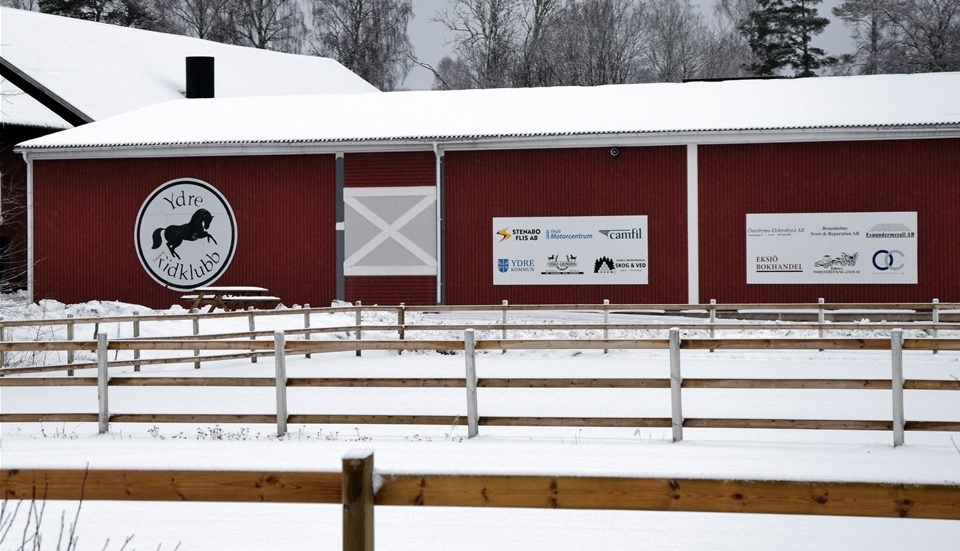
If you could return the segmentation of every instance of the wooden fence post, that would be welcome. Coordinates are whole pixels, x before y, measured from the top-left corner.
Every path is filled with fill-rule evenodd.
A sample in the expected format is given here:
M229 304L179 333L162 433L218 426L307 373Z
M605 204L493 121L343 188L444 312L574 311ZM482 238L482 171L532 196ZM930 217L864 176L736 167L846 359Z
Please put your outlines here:
M252 312L248 314L248 330L252 333L256 330L255 317ZM257 352L255 351L251 351L251 363L257 363L258 359ZM251 341L256 339L255 335L251 335Z
M67 314L66 333L66 337L68 341L72 341L74 338L74 329L73 314ZM75 352L72 350L67 350L67 364L73 364L75 360ZM69 376L74 376L74 369L68 369L67 374Z
M134 311L133 313L134 319L132 323L133 327L133 337L137 339L140 335L140 321L138 318L140 312ZM139 360L141 352L137 349L133 351L134 360ZM134 362L134 372L140 372L141 366L139 362Z
M282 436L286 434L288 413L287 402L287 379L285 365L285 336L283 331L274 331L274 348L276 380L277 432L278 436Z
M709 330L709 335L710 339L715 338L715 327L714 325L716 321L716 299L710 299L709 318L710 329ZM712 353L716 350L710 348L709 352Z
M373 450L352 450L342 457L342 495L343 519L343 551L374 551L374 502L373 479Z
M678 442L682 440L683 436L683 422L681 396L681 388L682 382L680 360L680 331L678 327L669 329L670 384L671 392L671 402L672 436L673 442Z
M819 298L818 301L818 334L819 338L823 339L824 337L825 309L824 308L825 301L824 298ZM824 349L819 349L820 353L824 351Z
M193 335L195 336L199 335L199 313L195 313L192 321L193 327ZM196 359L194 363L194 369L200 369L200 359ZM200 350L198 349L193 352L195 357L199 358Z
M109 414L108 391L109 374L108 373L108 337L106 333L97 333L98 393L98 428L100 435L109 431Z
M362 303L358 300L356 303L356 319L355 321L356 331L355 335L358 342L362 339L362 332L361 328L362 320ZM362 355L362 351L358 348L356 351L356 356L359 357Z
M715 337L715 330L713 326L716 321L716 306L717 304L716 299L710 299L709 316L709 323L711 326L709 332L710 339Z
M940 323L939 300L937 297L932 300L932 323L936 325ZM939 338L939 331L936 327L933 329L932 336L934 338ZM933 354L937 354L938 350L933 350Z
M508 307L509 305L508 300L502 300L502 317L501 321L502 325L502 340L507 340L507 329L506 327L507 323Z
M405 303L400 303L397 313L398 337L400 341L405 340ZM402 354L402 350L398 350L398 355Z
M891 331L892 372L891 376L892 398L893 413L892 417L893 431L893 446L897 447L904 444L904 429L905 425L904 412L904 399L903 390L904 382L902 345L903 341L902 330L898 328Z
M311 335L310 304L306 303L304 306L305 310L304 315L304 328L308 330L304 334L304 340L311 340ZM307 359L311 358L311 353L306 351L305 356Z
M478 432L478 423L479 419L478 412L477 389L478 384L476 370L475 337L475 333L473 329L466 329L464 333L465 375L465 380L467 392L467 405L468 439L477 436Z
M610 303L609 299L604 299L603 303L604 307L603 314L603 322L604 326L603 331L603 336L604 340L609 340L609 330L607 326L609 322L609 307ZM603 349L603 354L607 354L609 349Z

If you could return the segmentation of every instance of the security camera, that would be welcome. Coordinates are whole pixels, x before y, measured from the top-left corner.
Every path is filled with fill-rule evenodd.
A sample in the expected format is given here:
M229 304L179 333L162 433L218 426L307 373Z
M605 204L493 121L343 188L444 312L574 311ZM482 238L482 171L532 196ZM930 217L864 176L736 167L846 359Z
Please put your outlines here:
M616 157L618 156L620 152L618 148L616 147L614 147L610 149L610 154L612 157Z

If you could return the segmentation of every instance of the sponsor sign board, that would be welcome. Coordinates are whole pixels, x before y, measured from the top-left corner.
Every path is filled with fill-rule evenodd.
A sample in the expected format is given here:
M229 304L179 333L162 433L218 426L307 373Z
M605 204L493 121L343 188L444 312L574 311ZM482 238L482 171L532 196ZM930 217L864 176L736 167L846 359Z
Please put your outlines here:
M494 285L571 285L648 284L648 236L647 215L632 216L530 217L492 218L493 256L492 265Z
M747 284L916 284L918 279L917 212L860 212L845 213L746 214Z

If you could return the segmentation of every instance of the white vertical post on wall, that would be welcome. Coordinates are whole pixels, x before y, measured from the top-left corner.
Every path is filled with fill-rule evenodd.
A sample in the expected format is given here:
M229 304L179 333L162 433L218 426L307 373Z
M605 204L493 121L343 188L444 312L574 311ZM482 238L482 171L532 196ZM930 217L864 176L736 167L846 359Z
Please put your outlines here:
M476 373L475 338L475 333L473 329L466 329L464 333L465 375L465 380L467 392L467 405L468 439L477 436L478 432L478 411L477 388L478 382Z
M686 202L687 270L688 304L699 304L699 223L700 219L699 212L699 173L698 144L687 144L686 167Z
M106 333L97 333L98 392L98 430L101 435L109 431L109 418L108 385L109 380L108 371L108 337Z
M672 436L673 442L678 442L682 440L683 436L683 421L681 397L681 392L682 382L680 360L680 331L678 327L669 329L670 384L671 392L671 402Z
M609 299L604 299L603 303L604 307L603 312L603 339L608 341L609 337L609 330L607 326L609 322L609 307L610 303ZM607 354L609 349L603 349L603 354Z
M194 316L192 321L193 325L193 335L198 337L199 333L199 314L194 312ZM200 360L198 359L194 363L194 369L200 369ZM199 347L198 349L194 350L194 356L198 358L200 353Z
M276 394L277 432L278 436L283 436L287 431L287 420L288 416L287 399L287 379L285 365L285 337L283 331L275 331L274 336L274 349L276 380Z
M893 447L904 445L904 432L905 426L903 386L904 386L902 346L903 340L902 330L898 328L891 331L891 345L892 367L891 379L893 412L892 416L893 426Z
M249 313L248 316L248 330L252 333L256 331L255 317L253 313ZM258 359L257 351L252 349L251 358L251 363L257 363ZM255 340L257 336L251 335L250 339Z
M132 323L133 329L133 337L136 338L140 337L140 325L139 314L138 310L133 312L134 319ZM141 354L139 349L135 349L133 353L134 359L135 360L134 367L134 372L140 372L141 368L140 362L135 361L140 359L140 354Z
M311 325L310 304L305 304L304 306L305 310L304 315L304 329L308 330L304 332L304 340L311 340ZM307 359L311 358L311 353L306 351L305 356Z
M0 317L0 343L5 339L5 328L3 324L3 319L4 318ZM2 368L4 364L5 359L4 352L0 351L0 368Z

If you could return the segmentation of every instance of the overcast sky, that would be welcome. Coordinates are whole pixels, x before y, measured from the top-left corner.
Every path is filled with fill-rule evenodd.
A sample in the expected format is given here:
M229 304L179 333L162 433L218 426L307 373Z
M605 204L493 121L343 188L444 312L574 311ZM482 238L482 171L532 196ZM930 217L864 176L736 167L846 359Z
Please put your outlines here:
M408 31L417 56L422 62L435 66L443 56L451 53L453 37L442 24L432 21L450 0L413 0L414 17L410 24ZM820 14L831 18L831 23L825 32L816 39L817 45L824 48L832 55L838 55L851 49L849 45L849 30L831 16L830 11L841 0L825 0L818 8ZM430 89L433 81L432 74L424 68L414 67L405 81L405 87L411 89ZM700 4L705 16L710 17L714 0L694 0L694 4Z

